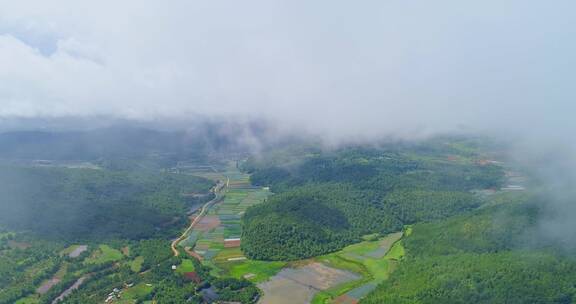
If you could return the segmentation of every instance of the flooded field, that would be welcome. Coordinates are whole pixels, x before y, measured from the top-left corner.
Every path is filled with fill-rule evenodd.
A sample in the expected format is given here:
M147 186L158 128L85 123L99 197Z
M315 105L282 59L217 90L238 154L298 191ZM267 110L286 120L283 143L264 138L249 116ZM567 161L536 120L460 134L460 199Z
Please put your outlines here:
M402 238L403 234L403 232L397 232L395 233L389 234L388 236L379 241L379 245L378 248L370 252L366 252L366 256L372 258L376 258L378 259L384 257L395 243Z
M263 290L264 295L259 303L262 304L281 304L310 303L315 294L320 291L325 290L343 283L359 279L360 276L351 272L329 267L321 263L316 262L297 268L285 268L266 282L259 284L259 288Z

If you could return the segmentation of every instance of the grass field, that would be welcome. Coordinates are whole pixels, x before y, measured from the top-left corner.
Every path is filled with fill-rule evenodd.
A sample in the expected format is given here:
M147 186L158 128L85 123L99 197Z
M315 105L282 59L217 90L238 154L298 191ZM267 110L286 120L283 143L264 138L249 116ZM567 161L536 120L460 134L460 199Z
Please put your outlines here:
M153 286L148 286L143 283L141 283L125 290L121 297L122 301L120 302L115 302L118 303L136 303L137 301L142 299L152 292L154 288Z
M32 295L25 298L19 300L14 303L17 304L35 304L39 303L39 300L37 296L36 295Z
M287 263L279 261L270 262L266 261L245 260L243 261L230 263L228 272L230 276L237 278L241 278L243 277L251 281L256 283L261 282L266 280L280 271Z
M97 250L94 251L91 256L86 259L84 263L91 264L102 264L108 262L121 260L124 257L122 253L118 250L111 247L107 245L100 245Z
M195 268L192 260L188 259L184 259L177 269L177 272L182 274L195 271Z
M144 257L140 256L139 256L130 262L130 269L134 272L140 272L144 261Z
M395 260L399 260L403 258L405 254L405 251L404 246L403 246L401 241L395 243L386 256L388 259Z
M219 270L219 275L224 276L228 276L238 278L245 278L256 283L263 282L280 271L287 263L279 261L258 261L246 259L243 254L240 248L228 248L219 252L212 260L214 264Z

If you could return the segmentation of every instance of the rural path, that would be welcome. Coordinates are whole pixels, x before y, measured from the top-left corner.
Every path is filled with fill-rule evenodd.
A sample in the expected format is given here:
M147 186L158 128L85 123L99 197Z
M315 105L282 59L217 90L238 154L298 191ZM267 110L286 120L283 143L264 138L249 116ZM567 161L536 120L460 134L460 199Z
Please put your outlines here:
M226 177L227 180L226 183L218 182L211 191L215 194L215 198L211 200L203 205L198 215L193 219L188 227L182 234L182 235L171 243L171 249L174 255L174 256L178 257L180 253L177 249L178 244L185 239L195 226L203 217L207 212L211 206L222 199L222 194L229 185L229 179L230 178Z

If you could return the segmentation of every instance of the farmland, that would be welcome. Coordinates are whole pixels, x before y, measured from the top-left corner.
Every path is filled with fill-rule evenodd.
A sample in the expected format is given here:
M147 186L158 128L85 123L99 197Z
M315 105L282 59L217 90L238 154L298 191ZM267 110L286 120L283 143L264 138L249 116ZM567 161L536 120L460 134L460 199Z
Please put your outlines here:
M265 281L272 276L281 270L288 263L280 261L275 261L271 262L267 261L260 261L247 259L239 248L229 248L221 251L214 257L213 262L220 270L223 275L229 276L240 279L241 278L245 278L253 282L257 283Z
M327 290L335 286L351 281L357 280L359 276L349 271L331 267L319 262L311 262L302 266L285 268L265 282L259 284L259 288L263 290L264 294L261 300L261 304L270 304L309 303L314 295L319 291Z
M263 293L262 303L282 303L286 301L306 303L355 303L371 291L381 282L386 279L404 253L401 241L404 232L393 233L380 238L379 234L366 235L363 242L348 246L337 252L308 260L290 262L253 260L246 257L240 248L242 232L242 216L248 207L262 203L271 192L266 188L251 186L248 174L241 173L232 162L227 167L218 171L213 168L186 172L217 181L227 180L227 186L223 191L223 200L211 206L205 216L201 218L180 245L202 259L202 264L212 267L211 274L221 277L243 278L258 284ZM186 260L182 263L177 272L184 272ZM298 295L302 299L295 299L286 295Z
M339 285L327 290L318 293L312 303L356 303L374 289L377 285L386 280L395 268L397 264L404 256L404 249L401 239L404 234L411 234L411 228L408 226L405 232L401 232L393 233L373 241L366 241L356 244L351 245L338 252L317 258L317 259L332 267L344 269L361 274L362 278L358 280Z
M223 199L210 207L206 215L199 220L187 237L179 244L187 250L202 258L204 264L213 267L213 273L219 276L230 276L239 278L250 273L244 273L243 269L253 269L257 264L256 273L249 277L253 280L261 280L276 272L266 270L268 262L252 261L247 260L240 249L241 241L241 218L247 208L262 202L270 195L270 191L261 187L254 187L250 185L249 175L241 172L236 166L236 162L229 162L226 166L218 170L212 166L188 168L186 173L217 181L227 181L225 187L222 191ZM277 269L284 263L270 263L270 269Z
M258 287L263 291L262 304L271 303L313 303L317 304L338 303L356 303L374 289L377 285L386 280L404 255L404 249L401 239L403 235L411 234L411 228L407 227L405 231L390 234L383 237L376 237L372 236L371 240L354 244L334 253L306 260L287 262L275 262L247 260L225 263L231 257L241 256L241 251L223 250L215 259L217 264L225 265L226 274L238 277L244 277L259 283Z

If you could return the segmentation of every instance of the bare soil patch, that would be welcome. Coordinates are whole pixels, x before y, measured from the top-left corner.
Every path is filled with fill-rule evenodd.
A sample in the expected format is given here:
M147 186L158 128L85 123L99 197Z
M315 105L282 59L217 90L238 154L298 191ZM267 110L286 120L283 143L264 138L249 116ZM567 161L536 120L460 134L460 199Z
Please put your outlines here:
M336 304L357 304L359 301L345 294L334 299L333 303Z
M205 232L210 231L218 227L221 223L219 217L215 215L207 215L209 216L204 216L194 227L195 230L203 231Z
M233 248L240 247L241 243L241 240L237 239L239 240L234 239L236 240L224 240L224 247L227 248Z

